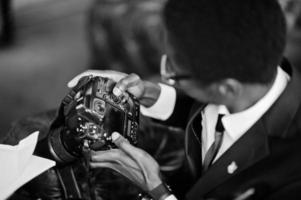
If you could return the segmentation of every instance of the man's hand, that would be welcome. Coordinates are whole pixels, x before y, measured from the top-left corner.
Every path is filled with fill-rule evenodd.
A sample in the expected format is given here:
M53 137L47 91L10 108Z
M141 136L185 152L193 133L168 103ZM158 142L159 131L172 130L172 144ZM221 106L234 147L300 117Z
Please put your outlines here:
M68 82L67 86L70 88L71 88L75 87L80 79L85 76L91 76L89 75L96 76L100 76L110 78L114 80L115 82L119 82L118 81L128 75L125 73L120 72L111 70L88 70L84 72L79 74L73 78L73 79Z
M70 88L74 87L83 76L90 76L88 75L96 76L100 76L110 78L116 82L117 82L113 90L113 94L118 97L127 98L127 91L133 95L139 99L141 104L146 107L152 106L157 100L159 96L161 91L160 87L156 84L147 81L141 80L137 74L130 74L128 75L124 73L110 70L89 70L80 74L75 77L68 83L68 87Z
M105 151L99 151L91 153L91 161L90 166L93 168L100 168L98 167L110 168L116 171L122 175L126 177L135 184L142 189L147 192L151 191L162 183L160 176L160 172L158 163L147 153L144 151L131 145L125 138L115 131L112 135L112 140L119 149L113 149Z

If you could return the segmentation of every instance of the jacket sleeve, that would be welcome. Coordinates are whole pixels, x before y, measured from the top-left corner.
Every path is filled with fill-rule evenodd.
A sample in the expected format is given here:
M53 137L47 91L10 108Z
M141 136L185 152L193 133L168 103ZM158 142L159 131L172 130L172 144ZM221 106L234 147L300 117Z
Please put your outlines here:
M192 107L194 103L194 100L186 95L178 91L177 92L177 97L174 110L171 116L166 120L160 123L166 124L164 125L179 127L185 129L186 125L188 121L190 112Z
M301 180L297 180L297 181L290 183L284 186L268 196L266 199L269 200L288 199L301 199Z
M0 142L4 144L13 145L15 145L19 143L19 141L23 139L33 132L38 130L40 132L39 134L39 138L38 140L40 141L47 137L49 127L56 115L57 110L49 110L49 111L41 113L36 114L13 122L9 130L5 135L3 139Z

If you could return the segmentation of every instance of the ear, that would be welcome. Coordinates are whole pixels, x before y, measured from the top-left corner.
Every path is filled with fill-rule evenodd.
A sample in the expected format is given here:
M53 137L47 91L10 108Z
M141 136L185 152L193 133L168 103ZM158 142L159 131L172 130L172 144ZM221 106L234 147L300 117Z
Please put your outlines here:
M227 78L229 79L225 79L217 83L217 88L218 92L222 97L226 97L227 99L240 96L241 92L242 94L243 86L241 82L240 82L235 79Z

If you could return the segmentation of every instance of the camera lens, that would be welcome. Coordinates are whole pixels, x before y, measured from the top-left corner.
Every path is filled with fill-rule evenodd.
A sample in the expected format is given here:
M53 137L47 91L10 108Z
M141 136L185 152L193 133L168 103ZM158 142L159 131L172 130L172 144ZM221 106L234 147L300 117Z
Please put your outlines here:
M94 111L101 115L104 115L105 109L105 102L99 99L95 99L94 101L93 108L94 106Z

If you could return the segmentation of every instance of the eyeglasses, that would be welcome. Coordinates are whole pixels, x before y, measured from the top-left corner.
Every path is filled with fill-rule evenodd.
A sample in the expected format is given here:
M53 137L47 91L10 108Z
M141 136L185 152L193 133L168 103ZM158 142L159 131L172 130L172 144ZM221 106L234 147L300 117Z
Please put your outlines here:
M160 66L160 72L162 81L170 85L174 85L179 81L185 79L190 79L191 77L191 75L185 74L178 75L173 71L171 70L173 69L172 64L168 58L166 54L162 55Z

